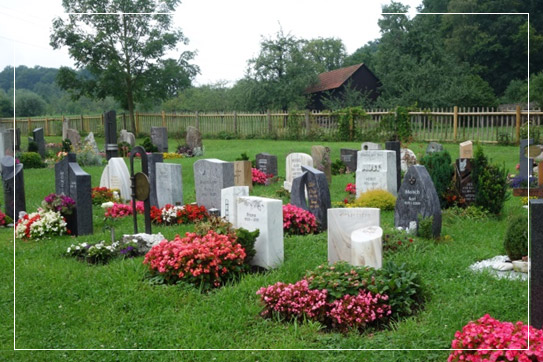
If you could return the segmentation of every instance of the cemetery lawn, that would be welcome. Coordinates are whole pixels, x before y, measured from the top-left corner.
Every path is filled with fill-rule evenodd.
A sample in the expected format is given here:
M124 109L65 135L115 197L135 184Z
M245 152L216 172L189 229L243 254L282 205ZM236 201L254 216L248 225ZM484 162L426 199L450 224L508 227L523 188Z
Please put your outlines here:
M0 263L3 267L0 284L0 324L0 360L7 360L207 360L332 360L404 361L408 360L445 361L450 352L445 350L419 351L155 351L14 351L13 327L14 317L13 293L16 289L15 347L19 349L365 349L449 349L456 330L488 313L498 320L527 323L528 282L495 279L487 273L473 273L467 268L475 262L504 254L503 242L507 221L513 215L528 215L518 198L510 197L500 218L471 219L443 215L443 240L436 242L417 238L412 248L384 256L421 275L427 303L414 315L380 330L369 329L363 334L343 334L321 330L319 324L306 322L286 323L260 318L261 306L256 291L261 287L281 281L293 283L327 260L327 232L316 235L285 237L284 265L262 274L245 275L237 282L204 295L189 286L152 286L145 280L146 268L142 263L143 257L132 259L115 259L107 265L89 265L61 255L72 243L97 242L109 237L103 230L103 210L97 205L93 211L94 235L73 238L68 236L47 240L24 242L16 239L14 256L13 229L0 228ZM285 158L289 152L310 152L312 145L321 144L332 148L332 161L339 159L340 148L360 148L360 143L300 142L257 140L205 140L205 157L233 161L245 151L252 160L259 151L278 155L279 176L285 177ZM54 168L24 170L27 210L33 213L47 194L54 192ZM518 147L485 145L483 150L494 162L502 164L513 174L518 160ZM167 159L182 165L184 202L189 203L195 201L192 165L199 158ZM352 174L334 176L331 188L332 203L346 198L345 185L355 180ZM193 224L180 227L153 227L153 232L161 231L168 240L193 229ZM276 192L283 181L269 186L255 186L252 195L277 198ZM115 222L116 235L132 232L132 218L126 218ZM381 225L386 233L394 224L393 211L381 212ZM83 167L92 177L92 186L98 186L103 166ZM444 144L454 161L458 156L458 144ZM410 148L420 157L427 144L411 144ZM59 138L47 137L46 142L59 142ZM170 138L170 150L174 150L177 144ZM103 148L104 139L98 139L99 147ZM143 219L140 215L140 230L143 230Z

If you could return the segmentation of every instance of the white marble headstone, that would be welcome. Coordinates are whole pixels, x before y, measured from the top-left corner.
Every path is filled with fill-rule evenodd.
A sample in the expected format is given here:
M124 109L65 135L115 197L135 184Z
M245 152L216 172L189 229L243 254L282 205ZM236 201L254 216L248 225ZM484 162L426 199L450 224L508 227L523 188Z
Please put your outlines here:
M249 196L249 186L233 186L231 187L223 188L221 191L221 216L233 224L234 227L237 227L237 201L238 197L243 196Z
M260 233L255 243L256 254L250 263L268 269L279 266L284 261L283 238L283 222L282 201L273 199L250 196L243 196L238 198L237 211L237 219L238 227L242 227L250 231L259 229Z
M328 210L328 262L332 264L340 260L351 263L351 235L353 231L366 227L373 226L380 226L380 209L376 208L332 208Z
M293 179L302 175L303 171L302 172L301 166L306 166L313 167L313 159L310 155L303 153L292 153L287 156L286 161L286 177L284 183L284 188L291 192L292 183Z
M100 182L100 187L106 187L110 189L120 189L120 195L125 201L131 200L130 175L124 159L120 157L112 157L108 162L102 174Z
M157 201L158 207L163 208L166 204L177 205L183 205L182 168L180 164L157 162L155 165L156 179Z
M396 158L395 151L385 150L373 150L371 151L359 151L357 155L356 186L356 197L367 191L377 189L385 190L396 196L397 194Z
M381 145L376 143L370 142L365 142L361 144L361 150L367 151L368 150L380 150L382 149Z
M357 229L351 233L351 264L354 266L367 266L379 269L382 267L382 240L383 230L378 226L370 226L365 228Z

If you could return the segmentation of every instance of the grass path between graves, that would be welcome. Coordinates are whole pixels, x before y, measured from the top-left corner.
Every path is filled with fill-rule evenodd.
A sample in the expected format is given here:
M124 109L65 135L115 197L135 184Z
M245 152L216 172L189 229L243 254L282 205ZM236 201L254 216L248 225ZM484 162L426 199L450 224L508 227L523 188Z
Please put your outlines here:
M498 280L485 273L475 274L467 269L472 263L504 253L502 243L507 220L511 215L526 214L518 198L510 198L501 218L478 221L448 217L444 218L442 235L450 235L451 241L437 243L417 239L414 247L387 257L407 266L421 275L428 300L424 308L414 316L400 321L383 330L369 330L362 335L354 333L345 335L322 331L316 323L284 323L260 318L259 298L255 293L261 287L278 282L296 282L309 270L326 262L327 234L285 238L285 262L280 268L261 274L245 275L240 282L203 295L188 286L151 286L144 280L145 268L141 258L114 261L104 266L88 265L61 255L75 240L67 235L50 240L24 242L17 240L14 257L13 229L0 229L0 263L3 267L0 284L0 360L27 360L40 361L63 360L107 361L239 360L243 361L310 360L350 361L354 359L372 361L445 361L449 351L286 351L282 350L262 351L13 351L13 323L14 259L16 280L16 349L110 348L131 349L393 349L449 349L456 330L487 313L500 320L527 322L527 282ZM285 175L285 157L290 151L310 153L311 145L319 143L258 140L204 140L206 157L232 161L245 151L252 160L259 151L277 155L280 177ZM24 175L28 211L36 210L45 195L54 192L54 169L29 169ZM485 153L513 172L518 159L518 147L484 145ZM182 165L184 198L187 203L195 200L192 170L196 158L168 160ZM103 209L94 207L94 235L77 238L77 242L89 241L96 242L107 237L103 230ZM331 201L343 201L345 184L355 181L352 175L333 176ZM160 231L168 239L192 229L191 225L180 227L153 227L154 232ZM324 142L332 151L332 160L338 159L340 147L359 148L361 144ZM274 198L280 183L268 187L256 186L252 194ZM83 167L92 177L92 186L98 186L103 167ZM117 221L118 234L132 232L131 219ZM382 228L393 227L393 212L381 212ZM458 158L458 145L445 144L453 159ZM419 157L427 145L413 143L410 147ZM170 149L174 150L176 141L170 141ZM46 142L59 142L53 137Z

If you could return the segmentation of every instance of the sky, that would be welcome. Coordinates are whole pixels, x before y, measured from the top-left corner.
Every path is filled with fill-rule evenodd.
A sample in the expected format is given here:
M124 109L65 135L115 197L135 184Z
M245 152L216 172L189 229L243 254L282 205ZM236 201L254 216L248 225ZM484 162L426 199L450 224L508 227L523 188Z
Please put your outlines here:
M192 61L200 67L200 73L195 80L196 85L209 84L226 81L231 85L245 75L248 60L258 55L262 37L273 38L280 28L298 38L308 39L334 37L342 40L349 55L368 42L380 37L378 23L382 5L389 4L390 0L367 1L353 0L260 0L183 0L174 13L174 25L182 30L189 41L188 45L181 45L171 57L176 58L184 50L196 51L198 56ZM8 66L24 65L30 67L37 65L47 67L74 66L66 48L53 50L49 43L52 19L63 14L62 0L0 0L0 70ZM422 0L400 0L404 4L410 6L411 17Z

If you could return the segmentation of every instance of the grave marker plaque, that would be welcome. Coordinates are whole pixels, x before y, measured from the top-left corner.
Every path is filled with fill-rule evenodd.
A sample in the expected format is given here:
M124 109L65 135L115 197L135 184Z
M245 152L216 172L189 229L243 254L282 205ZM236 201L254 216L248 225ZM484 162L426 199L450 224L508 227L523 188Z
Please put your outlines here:
M198 205L207 207L205 209L215 208L220 209L221 205L221 190L224 188L234 186L234 164L231 162L227 162L217 159L204 159L196 161L193 165L196 199Z
M472 141L466 141L459 144L459 158L473 158L473 145Z
M106 187L110 189L118 189L121 197L125 200L131 200L130 181L130 176L125 162L123 158L117 157L112 157L109 161L104 170L101 176L100 187Z
M430 142L426 149L426 153L428 154L429 153L440 152L444 150L443 145L439 143L435 142Z
M361 144L361 150L365 151L374 150L380 150L382 149L381 145L376 143L370 142L365 142Z
M296 206L300 207L311 212L316 218L318 224L321 229L327 229L327 211L331 206L330 194L325 174L317 169L307 166L302 166L303 174L293 180L291 198L291 203ZM307 201L305 196L307 189Z
M77 162L75 153L70 152L69 154L55 164L55 193L58 195L62 194L67 195L69 194L69 164Z
M472 176L472 164L471 159L457 159L455 165L455 169L456 183L457 189L463 198L465 199L466 205L472 204L475 200L475 187L473 183Z
M150 185L148 175L148 159L144 148L140 146L135 146L130 153L130 164L131 172L130 176L131 184L131 193L133 214L134 234L138 234L137 215L136 200L143 201L144 207L145 234L151 234L150 202L149 198L150 190ZM137 153L139 154L141 159L141 165L142 172L134 173L134 159Z
M256 168L268 175L272 175L276 177L278 174L277 160L277 156L266 153L260 153L255 156L256 162Z

